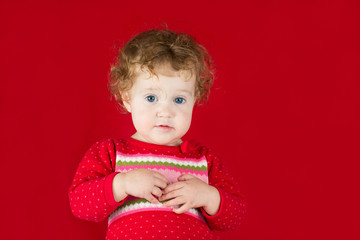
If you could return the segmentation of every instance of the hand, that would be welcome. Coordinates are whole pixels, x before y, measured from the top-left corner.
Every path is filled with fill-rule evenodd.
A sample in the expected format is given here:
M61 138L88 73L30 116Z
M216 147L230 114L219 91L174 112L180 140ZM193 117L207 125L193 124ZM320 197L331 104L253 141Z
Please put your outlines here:
M163 195L159 198L161 201L170 200L164 203L165 206L173 207L179 205L183 205L173 209L174 212L179 214L183 213L187 211L191 208L203 207L206 212L210 215L213 215L217 213L220 205L220 195L218 191L215 187L209 185L198 178L192 175L188 174L183 174L178 179L179 182L169 185L163 190Z
M155 171L143 168L139 168L123 173L119 173L114 177L113 186L114 197L116 201L120 201L128 195L130 195L141 198L144 198L152 203L156 204L159 203L159 200L153 196L162 197L162 191L169 183L168 179L163 175Z

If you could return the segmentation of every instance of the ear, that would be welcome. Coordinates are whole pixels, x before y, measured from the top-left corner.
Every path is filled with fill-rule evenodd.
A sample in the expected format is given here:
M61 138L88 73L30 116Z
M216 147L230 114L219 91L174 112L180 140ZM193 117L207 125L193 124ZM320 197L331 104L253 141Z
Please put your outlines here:
M128 93L127 91L122 93L121 92L121 96L123 100L123 104L128 112L131 113L130 97L129 91Z

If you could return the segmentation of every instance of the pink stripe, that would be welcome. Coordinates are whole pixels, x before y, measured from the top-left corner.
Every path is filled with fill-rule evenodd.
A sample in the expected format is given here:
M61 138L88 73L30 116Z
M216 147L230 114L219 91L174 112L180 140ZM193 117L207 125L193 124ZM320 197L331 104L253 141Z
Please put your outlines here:
M135 157L149 157L160 158L164 158L176 160L181 161L186 161L199 162L205 160L207 159L205 158L207 157L203 156L200 158L181 158L173 156L168 155L152 154L127 154L119 152L117 152L116 155L119 156L134 158Z
M191 169L184 169L171 166L163 166L155 165L155 166L151 164L152 165L148 165L144 164L145 165L136 165L118 166L117 164L116 169L116 170L123 171L128 171L137 168L144 168L160 170L171 170L176 171L182 173L187 173L199 175L207 175L207 171L203 171L203 170L198 171Z
M208 183L208 176L207 172L201 171L186 170L175 168L171 169L167 168L157 168L152 165L148 166L144 165L140 165L138 166L125 166L127 167L121 166L116 166L116 172L127 172L134 169L139 168L146 168L154 170L164 175L170 182L170 184L176 182L178 182L178 177L183 174L190 174L195 176L205 182Z
M170 212L174 211L170 208L146 208L142 209L139 209L133 210L123 213L118 216L114 217L110 219L108 225L112 224L114 222L120 218L128 215L131 214L147 211L163 211ZM196 217L195 218L204 222L205 222L204 219L190 212L187 212L183 213L194 217Z

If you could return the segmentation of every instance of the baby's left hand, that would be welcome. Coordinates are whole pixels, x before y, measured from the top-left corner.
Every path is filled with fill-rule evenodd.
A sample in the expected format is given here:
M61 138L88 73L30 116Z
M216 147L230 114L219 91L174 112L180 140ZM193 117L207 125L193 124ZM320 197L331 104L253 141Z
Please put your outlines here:
M218 212L220 204L220 195L218 191L215 187L209 185L198 178L192 175L188 174L184 174L179 177L177 182L167 186L163 191L163 195L159 199L160 201L169 200L163 204L168 207L182 205L178 208L174 208L173 211L178 214L184 213L191 208L196 208L203 207L206 212L210 215L214 215Z

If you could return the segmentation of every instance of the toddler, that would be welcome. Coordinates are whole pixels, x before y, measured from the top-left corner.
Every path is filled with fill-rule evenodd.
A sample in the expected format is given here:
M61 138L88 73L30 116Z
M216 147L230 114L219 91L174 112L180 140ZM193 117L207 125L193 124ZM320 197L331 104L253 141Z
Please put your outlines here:
M118 60L111 69L109 89L123 110L131 114L136 133L128 138L102 140L96 143L88 150L80 163L69 191L69 199L73 214L82 219L93 221L101 221L108 218L107 239L217 239L214 230L231 230L238 226L244 215L245 203L234 180L224 168L220 159L213 151L194 141L185 141L181 139L189 129L194 105L207 100L213 79L210 57L205 49L187 34L174 32L166 29L153 30L137 34L120 51Z

